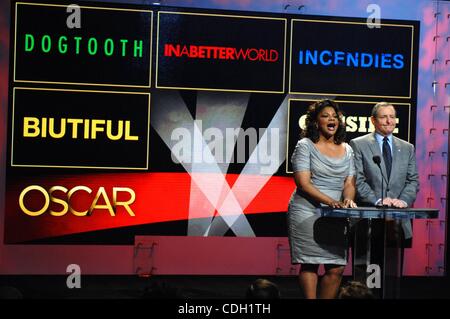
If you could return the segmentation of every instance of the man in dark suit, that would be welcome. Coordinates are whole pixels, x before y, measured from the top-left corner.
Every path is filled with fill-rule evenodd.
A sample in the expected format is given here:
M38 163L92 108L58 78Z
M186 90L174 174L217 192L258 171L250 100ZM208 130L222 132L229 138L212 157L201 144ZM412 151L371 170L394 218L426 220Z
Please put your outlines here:
M357 199L359 206L374 206L383 205L389 207L402 208L411 207L416 198L419 187L419 181L416 163L414 146L407 142L392 135L396 125L396 112L392 104L385 102L379 102L372 108L371 121L375 128L375 132L351 140L350 145L353 149L355 158ZM395 230L401 232L400 237L402 241L412 238L411 220L407 219L401 221L401 228ZM373 226L384 233L384 224L375 222ZM375 155L381 160L381 174L380 169L374 160ZM374 245L382 245L384 237L378 238ZM382 256L376 255L374 260L382 263ZM382 195L382 182L384 183Z

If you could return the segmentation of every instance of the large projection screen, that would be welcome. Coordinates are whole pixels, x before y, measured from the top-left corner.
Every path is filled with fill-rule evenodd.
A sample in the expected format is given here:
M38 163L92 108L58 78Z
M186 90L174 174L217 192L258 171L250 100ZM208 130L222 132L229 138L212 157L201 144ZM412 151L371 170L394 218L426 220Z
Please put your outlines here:
M285 213L289 199L295 187L290 160L308 106L317 99L332 98L338 102L344 113L348 140L374 130L370 122L370 109L379 101L389 101L397 107L398 123L394 135L415 144L416 125L419 22L407 20L383 20L381 28L368 28L365 19L323 16L299 15L88 2L81 3L82 28L70 27L66 2L11 2L11 27L4 243L14 245L60 244L65 245L133 245L136 236L287 237Z

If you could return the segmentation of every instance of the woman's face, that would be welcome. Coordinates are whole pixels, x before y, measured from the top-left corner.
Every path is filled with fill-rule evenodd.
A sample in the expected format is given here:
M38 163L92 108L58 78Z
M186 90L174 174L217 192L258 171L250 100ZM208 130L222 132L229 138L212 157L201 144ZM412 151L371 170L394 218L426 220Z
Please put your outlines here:
M325 136L325 137L334 136L336 133L339 126L339 119L338 115L332 107L325 107L318 115L317 121L319 133Z

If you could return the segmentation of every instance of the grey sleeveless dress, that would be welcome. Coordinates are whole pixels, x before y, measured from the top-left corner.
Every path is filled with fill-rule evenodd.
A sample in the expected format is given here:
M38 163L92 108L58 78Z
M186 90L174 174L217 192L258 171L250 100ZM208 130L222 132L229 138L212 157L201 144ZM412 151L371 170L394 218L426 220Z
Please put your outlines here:
M322 205L311 198L300 189L296 189L290 199L287 217L288 232L291 254L291 263L296 264L300 263L313 264L326 264L347 265L347 220L340 218L324 218L317 214L316 207ZM342 158L332 158L320 153L311 140L303 137L297 144L291 159L294 172L303 171L310 171L312 184L323 193L336 200L341 200L344 182L346 177L355 175L353 152L349 145L345 143L346 153Z

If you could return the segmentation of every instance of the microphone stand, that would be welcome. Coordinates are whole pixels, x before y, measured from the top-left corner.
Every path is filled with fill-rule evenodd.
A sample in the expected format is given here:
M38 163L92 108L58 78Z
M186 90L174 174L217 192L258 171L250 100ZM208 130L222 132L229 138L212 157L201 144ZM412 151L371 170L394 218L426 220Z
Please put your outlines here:
M389 206L384 204L384 191L383 187L384 181L384 177L382 171L381 166L378 162L377 165L379 167L381 176L382 176L381 181L381 205L376 206L376 207L382 209L382 208L386 208Z
M379 156L374 156L373 159L374 163L379 167L381 176L381 205L378 205L375 207L380 208L388 208L389 206L384 204L384 181L386 181L386 188L388 188L388 183L383 174L381 166L381 160ZM389 189L386 190L389 191Z

